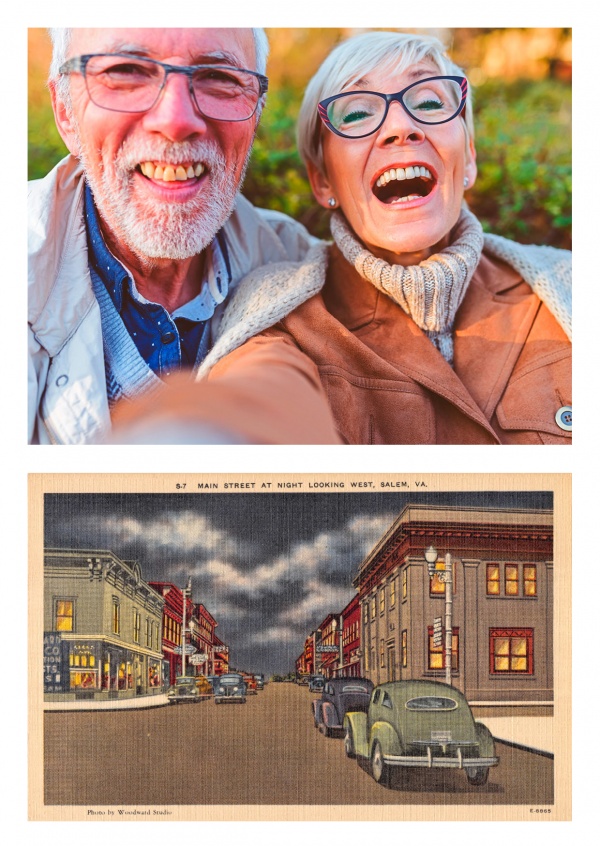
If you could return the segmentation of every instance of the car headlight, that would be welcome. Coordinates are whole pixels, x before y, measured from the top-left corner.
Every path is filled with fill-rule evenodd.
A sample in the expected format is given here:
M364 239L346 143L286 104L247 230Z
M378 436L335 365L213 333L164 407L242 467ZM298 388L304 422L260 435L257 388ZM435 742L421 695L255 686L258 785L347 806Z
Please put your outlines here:
M217 692L220 694L224 693L224 688L220 687L221 688L218 688Z
M233 692L237 692L238 691L238 687L236 686L233 687Z

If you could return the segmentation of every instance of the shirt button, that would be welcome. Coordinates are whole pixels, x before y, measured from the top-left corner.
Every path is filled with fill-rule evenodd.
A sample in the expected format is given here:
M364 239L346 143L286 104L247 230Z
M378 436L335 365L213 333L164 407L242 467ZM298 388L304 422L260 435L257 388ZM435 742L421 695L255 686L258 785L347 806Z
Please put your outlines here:
M572 406L563 406L556 412L555 421L560 428L566 431L572 431Z
M171 343L175 340L175 334L172 332L166 332L163 336L162 334L161 340L164 345L167 345Z

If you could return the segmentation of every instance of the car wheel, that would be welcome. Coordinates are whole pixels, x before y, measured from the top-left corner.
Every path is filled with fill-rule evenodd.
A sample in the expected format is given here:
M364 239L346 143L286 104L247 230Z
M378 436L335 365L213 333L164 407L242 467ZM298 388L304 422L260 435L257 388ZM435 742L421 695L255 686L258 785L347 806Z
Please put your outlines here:
M320 723L319 726L319 731L326 737L330 737L331 735L331 731L328 726L324 723Z
M478 768L468 768L465 770L468 783L477 786L481 786L487 783L489 772L489 767L480 767Z
M353 734L351 726L347 726L344 739L344 748L346 756L350 758L356 758L356 754Z
M242 704L245 704L246 703L246 699L244 696L241 700Z
M391 775L391 768L385 763L381 746L378 740L376 741L373 747L371 755L371 773L374 779L377 783L387 787L389 786Z

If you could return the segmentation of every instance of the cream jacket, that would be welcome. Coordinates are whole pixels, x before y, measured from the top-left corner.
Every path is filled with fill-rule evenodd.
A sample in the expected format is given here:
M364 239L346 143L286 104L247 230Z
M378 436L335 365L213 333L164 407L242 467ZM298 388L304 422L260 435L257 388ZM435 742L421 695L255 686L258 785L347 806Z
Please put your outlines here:
M89 271L84 209L84 181L82 168L74 157L68 155L44 179L30 182L28 205L29 214L28 373L28 438L30 443L76 444L101 443L110 435L111 421L107 400L100 310L93 293ZM224 228L232 270L232 285L256 268L270 262L301 261L314 240L300 224L280 213L255 208L240 195L233 213Z

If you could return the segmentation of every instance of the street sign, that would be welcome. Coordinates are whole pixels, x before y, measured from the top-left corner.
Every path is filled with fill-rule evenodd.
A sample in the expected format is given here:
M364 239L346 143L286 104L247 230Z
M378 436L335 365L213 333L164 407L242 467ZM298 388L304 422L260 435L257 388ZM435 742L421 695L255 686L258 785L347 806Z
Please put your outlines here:
M185 652L186 656L192 655L196 652L196 648L190 644L186 644L185 648ZM182 654L182 647L174 647L174 653L180 655Z
M442 646L443 640L443 633L442 618L438 617L434 618L433 633L433 646L438 647Z
M204 653L197 653L190 656L188 663L192 665L198 665L206 661L208 656Z
M317 645L317 652L326 653L339 653L339 647L334 645Z

